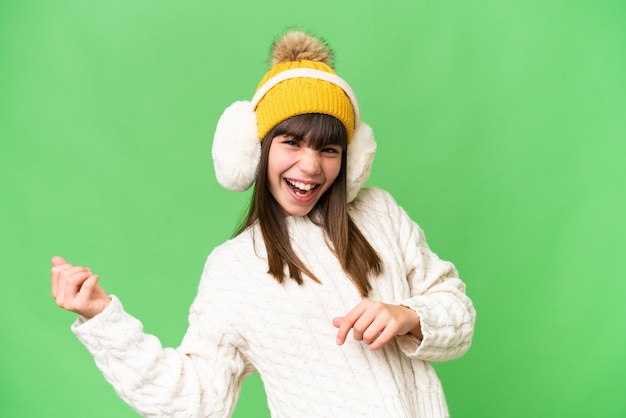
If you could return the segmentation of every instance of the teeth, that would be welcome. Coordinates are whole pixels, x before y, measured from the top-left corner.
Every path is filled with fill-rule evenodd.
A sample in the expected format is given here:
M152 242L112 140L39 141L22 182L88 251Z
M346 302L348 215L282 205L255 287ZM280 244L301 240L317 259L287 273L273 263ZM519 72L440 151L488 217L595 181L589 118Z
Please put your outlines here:
M299 182L295 182L293 181L287 180L291 185L301 190L305 191L309 191L315 187L315 185L311 184L307 184Z

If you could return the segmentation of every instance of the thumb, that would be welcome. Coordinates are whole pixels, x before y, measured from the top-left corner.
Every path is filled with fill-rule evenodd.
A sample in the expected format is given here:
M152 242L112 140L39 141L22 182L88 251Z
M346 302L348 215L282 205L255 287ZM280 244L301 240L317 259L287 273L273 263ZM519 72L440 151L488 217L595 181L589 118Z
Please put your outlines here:
M342 320L343 322L344 317L337 317L332 320L333 327L334 326L338 328L340 327Z
M79 292L87 297L89 297L92 295L97 284L99 279L97 275L92 274L82 285Z
M51 261L54 267L55 266L68 263L61 257L59 256L53 256L51 260Z
M99 277L96 275L91 275L82 285L79 294L81 297L82 306L81 311L75 311L89 319L99 314L107 307L110 301L110 298L106 296L103 289L98 284Z

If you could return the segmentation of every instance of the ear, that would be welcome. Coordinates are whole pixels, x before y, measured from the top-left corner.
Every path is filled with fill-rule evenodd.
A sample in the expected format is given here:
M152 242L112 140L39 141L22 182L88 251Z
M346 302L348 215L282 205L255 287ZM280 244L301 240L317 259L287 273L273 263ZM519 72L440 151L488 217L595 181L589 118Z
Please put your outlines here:
M245 191L254 183L261 152L261 143L258 135L256 115L249 101L238 101L227 108L218 121L212 147L212 156L217 180L225 188L232 191Z
M363 186L369 177L376 150L376 144L372 128L362 122L360 122L353 135L352 139L348 145L347 168L347 202L349 203L355 199L359 191Z

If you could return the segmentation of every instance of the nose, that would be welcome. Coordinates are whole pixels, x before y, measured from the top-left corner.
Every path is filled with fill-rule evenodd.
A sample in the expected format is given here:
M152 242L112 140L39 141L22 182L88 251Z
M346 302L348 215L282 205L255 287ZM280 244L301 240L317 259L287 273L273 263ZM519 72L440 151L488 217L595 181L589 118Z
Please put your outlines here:
M321 164L320 155L319 151L306 147L302 148L302 155L298 165L301 171L306 174L311 176L319 174L321 171Z

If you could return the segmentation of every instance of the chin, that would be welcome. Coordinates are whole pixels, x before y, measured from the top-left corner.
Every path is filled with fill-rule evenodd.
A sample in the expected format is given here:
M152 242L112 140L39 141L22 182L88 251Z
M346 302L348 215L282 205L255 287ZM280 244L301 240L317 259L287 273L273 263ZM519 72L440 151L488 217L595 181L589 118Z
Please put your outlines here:
M283 207L283 211L284 211L286 216L295 216L300 217L307 216L311 211L314 207L315 206L312 206L307 208L303 207L287 208Z

